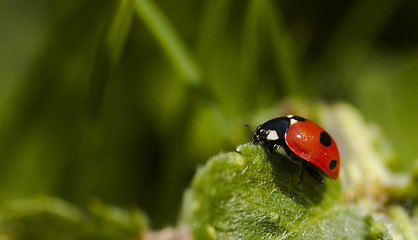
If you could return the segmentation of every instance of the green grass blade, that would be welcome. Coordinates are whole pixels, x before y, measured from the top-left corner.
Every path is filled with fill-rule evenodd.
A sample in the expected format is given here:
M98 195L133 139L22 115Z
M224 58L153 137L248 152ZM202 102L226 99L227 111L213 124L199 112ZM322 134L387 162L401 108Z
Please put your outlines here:
M170 59L173 64L183 77L186 82L193 84L199 83L200 77L200 72L188 49L178 33L163 13L153 1L149 0L136 0L136 11L152 33Z
M247 5L247 10L243 30L242 42L241 69L241 74L240 79L249 86L249 91L254 91L252 86L256 85L258 65L257 63L259 51L259 46L258 46L260 31L259 27L260 23L261 1L249 1Z
M134 7L134 0L121 0L119 4L118 8L113 18L113 20L110 24L108 32L105 40L106 46L109 50L110 60L113 67L119 60L129 32L131 25Z
M317 81L323 73L335 67L336 74L343 76L351 75L351 78L340 81L339 84L350 86L354 83L350 80L356 78L355 75L363 71L364 65L364 60L367 56L375 47L375 42L377 38L391 18L396 12L401 2L388 0L380 1L377 8L375 1L369 0L365 1L357 1L345 16L333 37L329 41L322 55L317 62L311 65L313 85L317 85Z
M226 24L231 13L232 0L212 0L206 2L205 5L199 29L199 34L196 48L199 56L199 60L202 61L207 59L207 57L212 55L213 48L218 44L220 40L219 36L220 34L224 35L225 33Z
M271 35L274 50L274 54L276 61L277 70L287 90L290 95L295 95L300 93L301 89L299 81L298 67L297 62L297 52L292 39L289 31L285 28L280 11L280 7L278 7L271 1L265 1L265 11L267 19L267 23L269 26L269 31Z

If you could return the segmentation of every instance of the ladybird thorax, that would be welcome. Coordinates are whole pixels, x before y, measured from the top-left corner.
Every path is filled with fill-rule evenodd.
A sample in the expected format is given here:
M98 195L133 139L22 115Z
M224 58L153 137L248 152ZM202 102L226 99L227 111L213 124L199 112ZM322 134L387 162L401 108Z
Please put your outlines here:
M289 128L289 118L285 117L279 117L281 118L276 118L269 121L263 124L258 126L254 132L253 143L256 143L261 141L266 142L283 142L288 128Z

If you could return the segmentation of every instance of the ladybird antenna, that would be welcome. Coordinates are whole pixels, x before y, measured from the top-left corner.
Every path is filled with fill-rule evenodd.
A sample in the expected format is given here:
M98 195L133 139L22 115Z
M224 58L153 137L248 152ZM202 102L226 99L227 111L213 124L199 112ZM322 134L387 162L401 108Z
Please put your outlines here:
M255 131L253 130L252 129L247 123L246 123L244 126L251 130L253 132Z
M256 132L253 130L252 129L248 124L243 125L248 128L249 130L250 128L250 132L251 130L254 134ZM251 142L251 143L255 143L255 142L254 138Z

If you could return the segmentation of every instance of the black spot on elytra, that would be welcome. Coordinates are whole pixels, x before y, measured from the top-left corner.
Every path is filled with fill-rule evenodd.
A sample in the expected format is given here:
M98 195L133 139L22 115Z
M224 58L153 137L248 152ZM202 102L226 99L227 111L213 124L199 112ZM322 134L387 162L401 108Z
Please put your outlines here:
M337 163L337 160L333 159L334 160L331 160L329 164L329 168L332 170L336 167Z
M297 116L292 116L291 118L296 120L299 121L304 122L305 120L305 118Z
M323 131L323 132L320 133L320 141L321 145L325 146L323 147L327 147L331 146L332 143L331 138L328 133L327 133Z

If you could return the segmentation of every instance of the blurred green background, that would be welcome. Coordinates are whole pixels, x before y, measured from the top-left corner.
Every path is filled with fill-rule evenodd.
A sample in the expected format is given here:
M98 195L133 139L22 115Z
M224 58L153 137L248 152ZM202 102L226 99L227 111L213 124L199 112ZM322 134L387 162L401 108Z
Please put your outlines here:
M390 166L394 171L408 172L418 155L416 144L418 137L418 32L416 28L418 3L411 1L286 1L261 0L245 1L220 0L200 1L139 0L63 1L41 0L1 0L0 8L0 200L12 199L46 193L82 206L91 196L119 206L138 206L148 214L154 228L175 223L183 191L189 183L197 166L219 152L233 151L238 144L248 142L251 134L244 124L256 125L254 116L277 106L281 100L291 97L305 101L348 102L360 109L368 121L376 122L395 148L398 157Z

